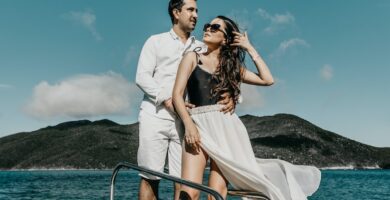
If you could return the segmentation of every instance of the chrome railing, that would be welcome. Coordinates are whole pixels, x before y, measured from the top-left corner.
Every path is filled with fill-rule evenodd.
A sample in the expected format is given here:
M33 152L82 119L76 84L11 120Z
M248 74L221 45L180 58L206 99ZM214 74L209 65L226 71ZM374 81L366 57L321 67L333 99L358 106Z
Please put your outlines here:
M115 186L116 176L117 178L118 173L121 168L128 168L139 171L163 178L163 179L189 186L190 187L194 188L209 194L213 196L216 200L223 200L223 198L219 193L212 189L206 186L196 183L188 181L163 173L158 172L141 167L137 166L137 165L125 162L121 162L115 167L111 178L110 193L110 200L114 200Z

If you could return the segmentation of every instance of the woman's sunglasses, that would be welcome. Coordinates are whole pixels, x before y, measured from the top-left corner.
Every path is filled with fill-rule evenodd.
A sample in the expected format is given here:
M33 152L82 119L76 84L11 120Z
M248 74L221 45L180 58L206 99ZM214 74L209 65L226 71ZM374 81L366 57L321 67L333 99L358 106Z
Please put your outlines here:
M205 33L209 27L210 28L210 32L214 32L212 33L219 31L223 32L226 37L227 35L227 34L224 30L220 29L221 25L219 24L212 24L208 23L204 25L203 30Z

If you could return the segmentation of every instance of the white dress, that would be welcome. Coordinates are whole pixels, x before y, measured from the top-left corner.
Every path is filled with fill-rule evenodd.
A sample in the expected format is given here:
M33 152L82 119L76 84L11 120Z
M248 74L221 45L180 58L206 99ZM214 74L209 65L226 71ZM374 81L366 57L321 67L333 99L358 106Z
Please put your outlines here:
M318 189L321 178L321 174L320 170L313 166L295 165L279 159L264 159L256 158L254 154L246 128L236 114L225 114L219 111L221 107L220 105L209 105L194 108L189 110L190 114L198 129L201 139L201 146L216 163L225 177L235 189L255 191L263 193L273 200L304 200Z

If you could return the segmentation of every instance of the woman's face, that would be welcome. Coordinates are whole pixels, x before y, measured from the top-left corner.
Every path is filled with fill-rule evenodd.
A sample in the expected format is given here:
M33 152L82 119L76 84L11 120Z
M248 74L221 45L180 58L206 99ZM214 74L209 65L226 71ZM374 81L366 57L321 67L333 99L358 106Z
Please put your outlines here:
M210 22L209 25L205 25L204 29L203 42L207 44L221 45L225 43L226 42L226 38L225 36L226 32L225 30L226 26L223 20L218 18L216 18Z

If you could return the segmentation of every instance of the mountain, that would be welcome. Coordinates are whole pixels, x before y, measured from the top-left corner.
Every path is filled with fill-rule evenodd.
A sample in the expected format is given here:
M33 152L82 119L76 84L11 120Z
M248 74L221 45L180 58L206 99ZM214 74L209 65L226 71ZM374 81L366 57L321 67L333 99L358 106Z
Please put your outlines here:
M0 138L0 169L44 169L51 168L102 169L113 168L119 161L125 161L136 163L138 144L138 123L127 125L120 125L109 120L92 121L83 120L62 123L55 126L50 126L35 131L19 133ZM373 167L390 168L390 148L379 148L360 143L320 128L309 122L296 116L288 114L278 114L273 116L258 117L249 115L242 116L241 119L247 128L256 157L265 158L279 158L297 164L307 164L319 167L348 167L358 168Z
M250 136L254 151L257 157L266 158L278 158L289 161L296 164L314 165L318 167L341 167L364 168L376 167L385 168L389 168L390 160L390 148L379 148L364 144L323 129L305 120L293 115L287 114L278 114L273 116L260 117L256 117L248 115L242 116L241 119L247 128Z
M136 156L138 140L138 123L127 125L120 125L108 120L104 120L92 122L87 120L76 121L63 123L56 126L50 126L36 131L20 133L0 138L0 169L59 168L99 169L112 168L117 163L124 160L132 162L136 162Z

